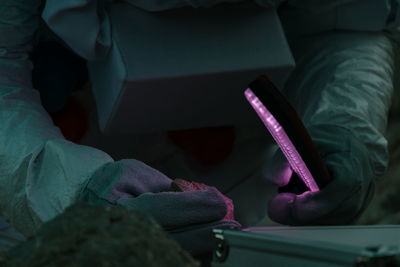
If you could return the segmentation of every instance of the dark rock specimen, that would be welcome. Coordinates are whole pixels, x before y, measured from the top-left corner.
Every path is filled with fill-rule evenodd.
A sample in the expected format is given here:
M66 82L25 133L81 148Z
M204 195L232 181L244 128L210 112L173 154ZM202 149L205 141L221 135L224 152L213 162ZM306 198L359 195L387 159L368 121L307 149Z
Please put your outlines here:
M5 253L6 252L0 251L0 266L5 266L7 262L8 259Z
M18 246L8 254L8 262L4 263L5 256L0 255L1 266L41 266L105 266L155 266L159 267L166 266L200 266L197 262L173 240L169 237L153 219L139 212L127 211L114 207L102 207L81 203L68 208L64 213L42 226L34 237Z

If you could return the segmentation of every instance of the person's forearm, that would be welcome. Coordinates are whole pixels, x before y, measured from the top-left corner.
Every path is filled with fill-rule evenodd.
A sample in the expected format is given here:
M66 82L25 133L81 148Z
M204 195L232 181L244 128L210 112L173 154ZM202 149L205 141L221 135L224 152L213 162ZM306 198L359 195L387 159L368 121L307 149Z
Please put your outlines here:
M0 215L22 233L26 235L32 234L42 222L50 219L59 213L76 199L78 193L89 178L92 172L104 163L112 160L109 156L98 150L76 145L66 141L57 127L54 126L50 117L40 104L39 92L32 88L31 79L32 64L28 58L32 48L35 33L39 24L40 14L39 8L41 1L18 1L8 0L2 2L0 18L0 164Z
M299 112L306 126L328 124L349 129L360 141L364 143L370 152L370 160L373 165L375 175L382 175L388 164L387 142L384 135L386 129L388 112L393 92L393 83L397 59L397 45L391 41L382 33L369 34L353 32L355 33L330 33L313 37L298 43L298 50L294 52L299 64L289 81L285 91L290 100Z
M25 195L23 183L25 179L21 181L13 173L24 165L28 165L30 156L36 150L37 142L29 142L29 147L18 146L14 148L14 145L24 143L20 136L14 134L13 129L26 123L27 116L20 116L18 112L14 112L20 104L18 100L14 100L21 91L28 90L30 95L25 97L34 98L38 95L31 89L31 75L32 65L29 59L29 54L32 48L34 35L39 24L40 14L39 8L41 0L27 2L3 1L1 10L0 21L0 34L2 37L0 40L0 122L0 164L1 174L0 179L1 185L0 189L1 207L0 211L6 220L18 221L18 213L22 212L27 214L24 225L28 225L26 231L33 231L33 220L29 214L29 209L26 202L22 201L14 202L17 195ZM21 158L19 153L24 154Z

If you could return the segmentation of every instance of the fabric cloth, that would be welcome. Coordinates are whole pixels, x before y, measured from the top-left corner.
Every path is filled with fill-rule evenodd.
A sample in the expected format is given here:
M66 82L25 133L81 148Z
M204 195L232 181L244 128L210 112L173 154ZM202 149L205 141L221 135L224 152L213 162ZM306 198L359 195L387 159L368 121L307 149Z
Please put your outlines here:
M47 0L42 15L44 21L48 24L50 29L54 32L69 46L79 55L84 58L90 60L94 60L104 58L107 54L112 44L110 22L106 12L107 6L111 4L112 0L71 0L62 2L55 0ZM74 29L72 33L70 29Z

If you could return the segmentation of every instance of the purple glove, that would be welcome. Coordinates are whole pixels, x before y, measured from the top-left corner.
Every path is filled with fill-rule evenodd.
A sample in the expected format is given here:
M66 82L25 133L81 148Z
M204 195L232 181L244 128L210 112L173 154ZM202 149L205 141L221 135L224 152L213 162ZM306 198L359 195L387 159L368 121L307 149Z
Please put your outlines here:
M317 192L307 191L301 194L297 195L293 193L280 193L271 200L269 204L269 214L270 218L279 223L290 225L300 225L321 224L325 225L336 224L348 224L358 217L372 198L374 188L372 167L368 156L368 152L364 144L354 137L350 131L340 127L326 125L322 125L317 127L312 127L308 130L317 148L321 154L333 178L329 184ZM280 150L278 150L264 172L266 178L281 187L287 185L292 176L293 172Z
M233 220L224 219L228 212L227 204L223 196L217 189L212 187L203 190L176 192L171 191L172 180L158 171L136 160L120 160L122 161L107 164L95 172L88 184L80 195L80 199L97 204L110 204L133 210L139 210L151 215L167 230L178 235L177 239L190 253L198 255L212 250L212 235L211 231L214 227L221 228L240 228L240 224ZM196 233L202 240L194 239L191 233Z

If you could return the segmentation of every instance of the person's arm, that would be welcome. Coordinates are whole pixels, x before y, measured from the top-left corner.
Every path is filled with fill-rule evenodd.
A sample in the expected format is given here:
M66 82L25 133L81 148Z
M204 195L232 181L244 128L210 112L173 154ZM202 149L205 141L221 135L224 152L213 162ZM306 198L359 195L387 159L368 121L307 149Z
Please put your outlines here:
M398 69L398 45L381 32L372 33L350 32L332 32L305 38L292 45L297 62L297 68L291 76L285 89L285 93L298 112L323 158L334 180L319 192L310 192L300 195L281 193L271 201L269 212L271 217L279 222L287 224L341 224L350 222L359 215L371 199L374 190L374 178L383 175L388 164L387 140L384 135L386 131L388 112L391 105L395 76Z
M107 154L95 149L73 144L65 140L58 128L54 126L50 117L41 105L38 91L32 89L31 78L32 64L29 57L33 44L33 39L38 27L40 18L40 0L34 1L2 1L0 9L0 61L0 186L0 214L19 231L26 235L30 235L45 221L51 219L74 201L79 191L94 171L100 166L112 160Z
M233 215L233 206L217 189L209 187L193 191L176 192L171 190L172 180L165 175L137 160L123 160L116 162L105 153L97 149L72 143L64 139L58 128L54 126L49 116L41 105L38 92L33 89L31 83L32 64L29 59L33 38L38 26L40 0L35 1L29 0L19 1L7 0L0 9L0 74L0 216L14 226L16 230L27 236L33 235L39 226L62 212L68 206L78 201L84 201L99 205L113 205L127 209L138 210L150 214L165 228L171 231L176 239L193 254L200 254L211 251L212 246L210 229L225 227L240 227L228 213Z
M304 124L308 127L319 125L334 125L348 130L367 147L374 172L378 176L382 175L386 168L388 160L387 149L387 142L384 136L386 129L388 112L391 105L396 71L398 67L398 44L387 37L384 33L338 32L333 32L309 38L299 42L299 51L294 50L295 56L298 60L298 66L288 83L285 92L302 117Z

